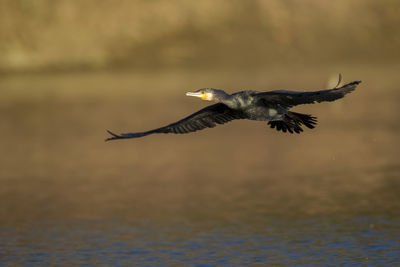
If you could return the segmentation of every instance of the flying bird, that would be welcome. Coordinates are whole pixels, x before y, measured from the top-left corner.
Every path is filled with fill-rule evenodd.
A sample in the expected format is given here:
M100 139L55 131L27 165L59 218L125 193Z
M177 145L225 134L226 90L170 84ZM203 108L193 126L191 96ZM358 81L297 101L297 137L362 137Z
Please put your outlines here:
M106 141L121 139L138 138L157 133L165 133L184 134L193 132L207 128L213 128L219 124L223 124L238 119L245 119L259 121L266 121L269 126L279 131L293 133L301 133L303 125L310 129L314 128L317 123L317 118L311 115L294 112L289 110L294 106L304 104L311 104L318 102L334 101L343 97L354 90L361 81L354 81L345 85L338 87L341 81L341 75L339 75L339 80L337 85L332 89L308 92L304 92L284 90L279 90L263 92L248 90L230 94L220 89L204 88L191 92L186 93L187 96L197 97L203 100L215 102L217 103L208 106L183 119L163 127L143 132L125 133L119 135L107 130L111 137L107 138Z

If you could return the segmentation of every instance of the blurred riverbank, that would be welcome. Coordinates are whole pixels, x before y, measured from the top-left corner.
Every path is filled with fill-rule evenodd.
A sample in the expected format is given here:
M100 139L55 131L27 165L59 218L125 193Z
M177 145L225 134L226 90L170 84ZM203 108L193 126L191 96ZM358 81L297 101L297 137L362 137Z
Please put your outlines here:
M288 65L331 64L343 63L352 64L383 64L399 62L400 57L399 48L400 6L398 1L387 0L383 1L364 0L323 2L315 0L290 1L214 1L208 0L197 2L180 0L166 1L109 1L94 1L2 0L0 4L0 71L4 73L127 68L146 69L175 68L225 68L229 66L244 68L263 68L278 64Z

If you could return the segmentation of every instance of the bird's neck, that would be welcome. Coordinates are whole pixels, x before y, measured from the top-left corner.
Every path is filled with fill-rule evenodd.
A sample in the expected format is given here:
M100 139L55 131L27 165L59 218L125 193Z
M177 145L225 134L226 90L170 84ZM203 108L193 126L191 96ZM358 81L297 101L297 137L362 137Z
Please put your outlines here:
M220 102L224 104L232 109L236 109L236 110L245 108L249 103L247 97L242 94L235 94L231 95L226 93L221 97L220 97L218 102Z
M221 103L222 103L231 108L234 109L238 108L237 102L234 96L229 94L225 92L221 92L216 98L215 101Z

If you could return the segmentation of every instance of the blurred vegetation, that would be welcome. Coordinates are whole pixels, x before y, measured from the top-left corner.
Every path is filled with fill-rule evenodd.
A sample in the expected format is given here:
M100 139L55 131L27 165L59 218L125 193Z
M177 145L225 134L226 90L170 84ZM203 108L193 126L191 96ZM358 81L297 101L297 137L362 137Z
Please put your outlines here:
M1 72L77 69L87 69L125 67L151 68L160 67L195 67L208 68L217 66L258 67L270 64L340 62L374 63L379 62L397 62L400 57L400 2L396 0L340 0L332 1L310 0L254 0L250 1L236 0L207 0L197 1L175 0L87 0L83 1L71 0L0 0L0 68Z

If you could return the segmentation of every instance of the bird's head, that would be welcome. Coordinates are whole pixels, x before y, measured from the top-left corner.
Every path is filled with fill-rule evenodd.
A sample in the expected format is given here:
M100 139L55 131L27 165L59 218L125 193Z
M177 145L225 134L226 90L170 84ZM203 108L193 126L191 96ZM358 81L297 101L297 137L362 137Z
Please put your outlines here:
M186 96L192 96L201 98L202 100L213 101L220 101L226 97L228 95L222 90L210 88L201 88L203 89L199 89L193 92L188 92L187 91Z

